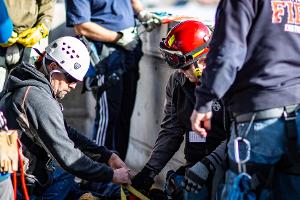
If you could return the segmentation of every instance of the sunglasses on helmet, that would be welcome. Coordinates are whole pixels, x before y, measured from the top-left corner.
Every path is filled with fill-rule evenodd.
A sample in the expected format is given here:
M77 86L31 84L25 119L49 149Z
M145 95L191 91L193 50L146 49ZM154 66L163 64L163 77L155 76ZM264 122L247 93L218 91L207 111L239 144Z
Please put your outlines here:
M182 54L182 52L178 51L170 50L166 48L165 43L165 38L163 38L163 39L160 43L160 50L162 55L169 66L174 69L180 69L178 68L185 70L189 68L189 65L195 62L200 59L202 59L206 57L206 53L202 54L204 51L207 46L208 48L209 43L210 42L208 42L204 44L192 51L186 54ZM198 55L203 54L200 56Z

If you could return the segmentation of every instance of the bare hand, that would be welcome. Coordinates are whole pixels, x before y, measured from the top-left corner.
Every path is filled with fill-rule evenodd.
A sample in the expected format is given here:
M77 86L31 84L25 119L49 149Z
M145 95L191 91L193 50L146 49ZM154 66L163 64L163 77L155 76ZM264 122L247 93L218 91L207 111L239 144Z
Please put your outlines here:
M115 168L113 177L112 182L118 184L131 184L131 178L130 180L129 170L126 168L118 168L120 169L116 169Z
M210 130L211 128L211 122L212 112L202 113L200 113L195 110L194 110L192 114L190 119L191 121L192 130L196 132L198 134L203 137L206 137L207 135L207 131L205 130ZM201 122L203 122L203 128L201 123Z
M113 153L108 161L109 166L114 169L125 168L128 170L128 168L126 164L121 160L117 154Z

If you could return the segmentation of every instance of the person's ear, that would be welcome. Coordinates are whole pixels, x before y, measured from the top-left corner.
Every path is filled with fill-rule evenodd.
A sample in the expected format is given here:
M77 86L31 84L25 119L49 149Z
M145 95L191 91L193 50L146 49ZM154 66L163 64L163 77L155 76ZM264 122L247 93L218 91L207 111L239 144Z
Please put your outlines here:
M58 68L58 67L57 63L53 61L54 62L52 62L48 65L48 69L51 71Z

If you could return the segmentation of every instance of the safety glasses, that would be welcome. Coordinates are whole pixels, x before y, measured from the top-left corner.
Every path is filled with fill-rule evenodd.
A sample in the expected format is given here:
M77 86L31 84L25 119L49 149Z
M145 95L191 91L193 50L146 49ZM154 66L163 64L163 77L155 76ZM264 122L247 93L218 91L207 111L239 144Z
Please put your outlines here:
M160 50L162 55L169 66L174 69L179 69L187 70L189 67L189 65L195 62L200 59L204 59L205 58L207 53L204 53L206 47L208 46L209 42L208 42L204 44L192 51L186 54L183 54L179 51L170 50L166 48L165 43L165 39L164 37L160 43Z
M64 75L68 83L70 84L79 82L80 81L76 79L69 74L68 73L64 73Z
M80 81L78 80L65 71L63 68L60 68L60 71L63 73L68 84L77 83Z
M171 68L177 69L181 66L186 63L186 59L188 59L179 51L175 51L169 50L164 48L164 45L162 41L160 44L160 49L161 53L164 58L164 59Z

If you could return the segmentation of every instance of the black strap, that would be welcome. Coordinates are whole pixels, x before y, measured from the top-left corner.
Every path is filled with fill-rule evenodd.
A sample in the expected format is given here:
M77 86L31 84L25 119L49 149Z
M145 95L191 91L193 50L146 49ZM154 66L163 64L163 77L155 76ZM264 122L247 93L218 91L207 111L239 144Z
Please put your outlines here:
M297 130L296 117L296 113L298 109L298 105L292 105L290 106L285 106L284 108L285 110L284 115L285 125L287 137L287 148L288 150L287 155L291 162L293 163L298 159L297 140Z

